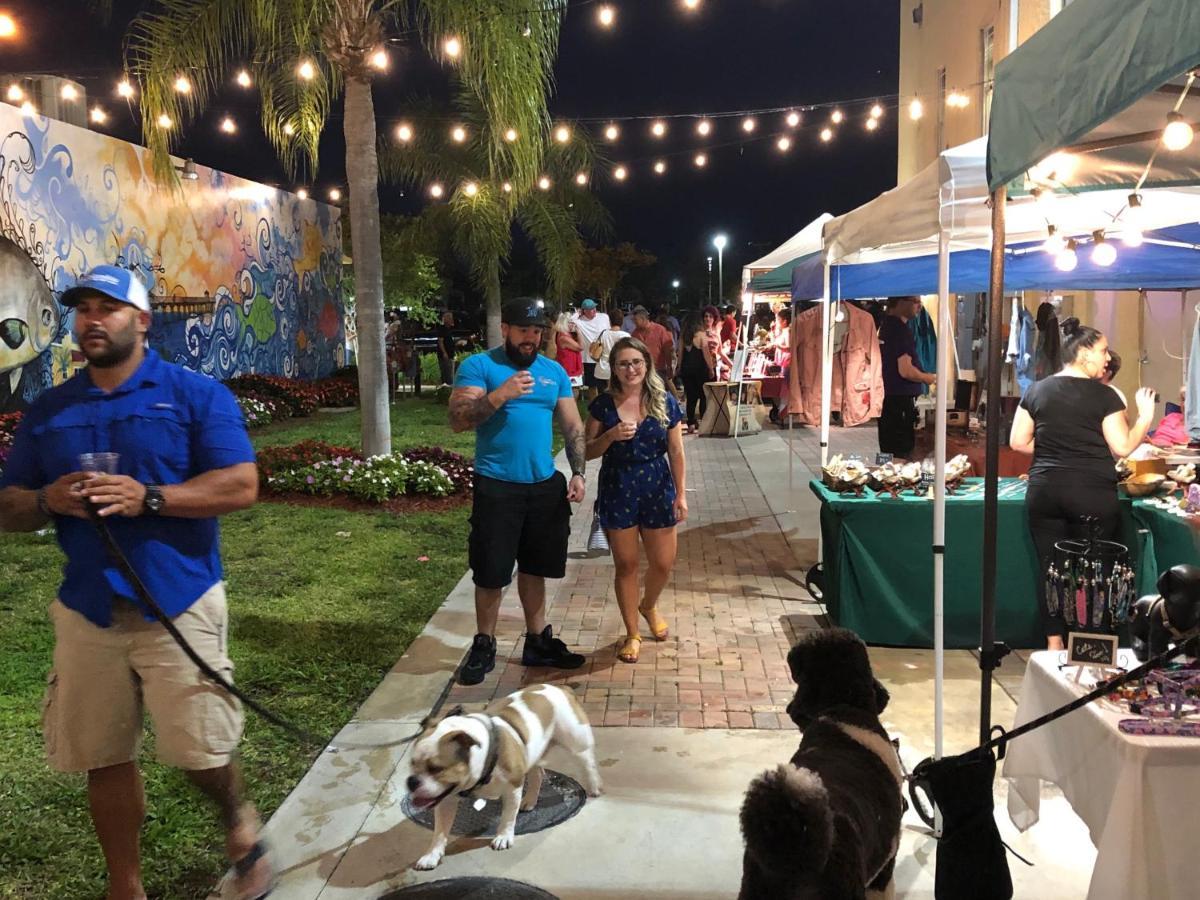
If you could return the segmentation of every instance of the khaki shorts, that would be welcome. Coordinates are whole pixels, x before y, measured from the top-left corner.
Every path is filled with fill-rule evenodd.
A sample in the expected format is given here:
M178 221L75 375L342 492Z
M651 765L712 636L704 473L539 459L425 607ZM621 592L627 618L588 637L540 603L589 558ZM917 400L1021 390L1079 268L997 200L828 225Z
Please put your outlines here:
M144 709L149 712L156 738L157 757L165 764L187 770L219 769L228 763L239 741L243 725L241 703L206 678L159 623L145 620L139 610L126 600L114 600L113 624L103 629L56 600L49 607L57 638L43 708L44 742L51 767L62 772L80 772L134 761L140 752ZM232 666L227 654L227 610L224 583L217 583L174 621L177 628L208 664L232 681Z

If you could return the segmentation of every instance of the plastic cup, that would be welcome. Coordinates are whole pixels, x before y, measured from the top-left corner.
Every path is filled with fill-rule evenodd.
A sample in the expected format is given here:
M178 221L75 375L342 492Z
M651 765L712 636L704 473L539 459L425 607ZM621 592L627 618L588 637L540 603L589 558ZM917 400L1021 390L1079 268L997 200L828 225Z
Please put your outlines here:
M88 473L117 475L120 454L115 452L99 452L97 453L84 453L79 455L78 459L80 471Z

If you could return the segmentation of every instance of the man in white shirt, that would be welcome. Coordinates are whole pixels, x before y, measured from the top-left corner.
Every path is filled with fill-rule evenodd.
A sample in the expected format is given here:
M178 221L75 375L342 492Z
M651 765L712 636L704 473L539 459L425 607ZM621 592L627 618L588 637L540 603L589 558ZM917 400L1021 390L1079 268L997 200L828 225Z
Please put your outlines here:
M590 402L605 385L596 377L596 360L591 357L590 350L593 343L600 340L604 333L612 327L607 314L598 312L596 300L588 298L581 303L580 310L573 318L583 351L583 383Z

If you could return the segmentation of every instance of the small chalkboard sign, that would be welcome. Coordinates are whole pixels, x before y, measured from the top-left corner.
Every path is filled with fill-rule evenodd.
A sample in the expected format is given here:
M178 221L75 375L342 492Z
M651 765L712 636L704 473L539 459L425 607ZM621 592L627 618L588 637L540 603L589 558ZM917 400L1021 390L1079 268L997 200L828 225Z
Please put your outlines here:
M875 462L876 466L881 466L892 462L894 458L893 454L889 453L877 453Z
M1118 638L1114 635L1106 635L1086 633L1070 633L1068 643L1068 665L1112 667L1117 666Z

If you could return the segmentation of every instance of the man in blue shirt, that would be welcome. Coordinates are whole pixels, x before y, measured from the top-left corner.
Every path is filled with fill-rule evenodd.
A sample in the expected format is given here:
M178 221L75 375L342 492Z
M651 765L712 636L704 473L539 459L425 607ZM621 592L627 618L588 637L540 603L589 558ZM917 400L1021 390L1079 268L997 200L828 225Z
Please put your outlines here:
M253 806L245 801L234 756L243 723L238 701L204 677L159 624L138 605L134 591L108 556L90 515L104 517L123 552L177 628L214 669L232 674L226 646L227 620L216 516L254 504L258 482L253 453L236 400L220 383L165 362L144 346L152 311L145 286L129 270L99 265L61 296L63 305L75 308L74 334L90 365L70 380L38 397L25 414L0 482L0 529L29 532L52 521L67 562L58 598L50 607L56 641L43 716L45 742L51 766L63 772L87 772L89 806L108 869L110 900L143 900L138 838L145 811L138 760L144 708L151 715L159 759L182 770L220 809L237 898L259 898L273 880ZM115 474L84 473L80 456L97 452L117 456Z
M476 430L475 480L469 554L475 585L477 633L458 677L461 684L477 684L495 667L495 633L502 590L511 583L514 564L518 566L518 590L527 627L522 664L572 669L583 665L584 656L570 652L545 623L545 579L564 577L571 514L570 503L584 500L585 443L584 432L569 378L560 364L539 355L546 326L544 310L533 300L514 300L502 309L503 346L470 357L461 364L450 400L449 422L455 431ZM564 436L566 455L573 474L568 482L555 468L552 451L552 424L556 418Z
M879 331L884 392L884 399L881 414L877 422L880 452L892 454L897 460L907 460L915 447L915 428L917 420L916 398L922 394L924 385L934 385L937 376L921 371L916 361L917 354L914 336L907 323L916 315L921 306L920 299L914 296L891 298Z

